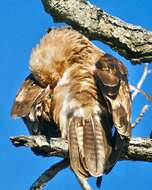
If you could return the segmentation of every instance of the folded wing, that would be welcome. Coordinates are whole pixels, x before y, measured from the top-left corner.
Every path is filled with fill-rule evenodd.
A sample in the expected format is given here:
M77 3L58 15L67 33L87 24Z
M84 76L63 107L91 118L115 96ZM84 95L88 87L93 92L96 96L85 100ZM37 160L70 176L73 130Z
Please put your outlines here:
M95 76L97 81L97 85L99 89L99 90L103 95L105 99L107 102L109 109L112 114L114 124L119 134L123 135L124 136L129 136L130 134L130 130L131 110L131 98L129 86L127 78L127 70L123 64L119 61L110 55L106 54L104 54L101 58L96 64Z
M24 117L30 113L32 106L38 97L42 92L43 90L40 86L36 85L36 84L32 76L33 75L29 75L25 80L18 92L16 96L15 100L13 104L11 112L11 116L14 118L19 117Z

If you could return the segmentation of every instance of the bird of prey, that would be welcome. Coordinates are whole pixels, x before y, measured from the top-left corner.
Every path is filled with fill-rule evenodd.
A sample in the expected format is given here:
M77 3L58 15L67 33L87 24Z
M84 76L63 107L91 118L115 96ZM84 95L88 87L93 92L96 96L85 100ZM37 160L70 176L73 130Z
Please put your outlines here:
M121 150L115 151L120 146L115 146L116 142L116 137L122 138L130 135L131 101L130 91L127 78L127 69L120 61L108 54L107 54L94 45L84 36L75 30L64 28L53 29L46 35L42 39L33 51L30 60L29 65L32 75L26 79L15 100L12 111L13 117L23 117L29 128L32 134L45 133L44 135L50 134L52 126L59 129L61 133L61 137L67 139L69 144L69 154L71 167L78 177L88 178L90 176L101 176L109 171L115 163ZM43 122L47 124L46 131ZM114 130L116 135L112 135Z

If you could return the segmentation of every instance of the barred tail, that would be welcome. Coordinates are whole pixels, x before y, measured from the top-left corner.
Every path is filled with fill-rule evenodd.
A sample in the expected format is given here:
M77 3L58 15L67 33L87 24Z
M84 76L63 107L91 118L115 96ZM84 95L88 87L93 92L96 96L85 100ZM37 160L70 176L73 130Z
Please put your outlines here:
M96 118L91 116L91 117L86 119L78 117L74 118L72 118L69 124L69 152L71 164L72 169L79 175L83 175L83 176L87 177L90 175L94 176L98 176L102 175L105 171L107 163L107 161L111 152L111 147L108 145L107 140L104 129L101 124Z

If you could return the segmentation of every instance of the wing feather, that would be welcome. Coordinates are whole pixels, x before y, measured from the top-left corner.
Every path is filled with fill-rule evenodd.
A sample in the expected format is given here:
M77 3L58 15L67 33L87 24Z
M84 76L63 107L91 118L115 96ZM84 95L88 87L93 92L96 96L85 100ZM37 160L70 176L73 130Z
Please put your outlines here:
M33 105L35 101L42 92L43 90L40 86L36 84L32 76L33 75L29 75L25 80L23 84L19 90L19 91L13 104L11 112L11 116L14 118L19 117L24 117L30 113L32 105Z
M113 117L113 121L117 129L119 134L126 136L129 136L130 134L131 107L131 102L130 89L128 84L127 75L127 70L123 64L119 61L113 57L107 54L103 55L96 65L95 75L97 80L97 84L101 93L102 93L106 100Z

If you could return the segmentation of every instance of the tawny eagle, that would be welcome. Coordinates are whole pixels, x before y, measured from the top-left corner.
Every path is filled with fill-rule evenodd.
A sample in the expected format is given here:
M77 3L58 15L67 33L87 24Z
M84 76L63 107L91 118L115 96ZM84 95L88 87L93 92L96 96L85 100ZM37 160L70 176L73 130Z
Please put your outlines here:
M70 164L77 176L84 177L94 176L98 177L109 171L118 158L119 150L117 154L113 154L114 150L118 148L114 145L115 141L113 133L113 129L115 129L118 137L130 136L131 99L127 76L127 69L122 63L112 56L105 53L93 44L84 36L78 32L71 29L62 28L64 29L52 29L40 42L32 52L29 64L31 72L31 75L26 79L18 93L12 109L12 116L17 117L23 117L31 134L42 134L49 137L54 136L58 136L61 132L61 137L67 139L69 144L69 150ZM113 160L111 164L109 160Z

